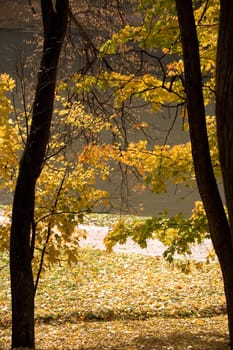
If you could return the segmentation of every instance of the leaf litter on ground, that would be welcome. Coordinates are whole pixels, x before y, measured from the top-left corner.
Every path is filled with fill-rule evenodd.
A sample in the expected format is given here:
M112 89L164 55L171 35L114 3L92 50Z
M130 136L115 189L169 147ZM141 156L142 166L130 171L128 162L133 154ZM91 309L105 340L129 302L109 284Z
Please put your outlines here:
M135 254L115 253L110 254L103 251L89 248L77 248L78 261L76 265L57 264L43 273L36 296L36 333L37 349L48 349L103 350L107 349L124 350L136 349L161 350L165 349L180 350L223 350L228 348L227 321L223 288L221 274L217 264L192 263L190 273L186 274L176 267L168 264L163 259ZM10 349L10 285L7 265L8 259L4 254L0 256L0 284L0 349Z

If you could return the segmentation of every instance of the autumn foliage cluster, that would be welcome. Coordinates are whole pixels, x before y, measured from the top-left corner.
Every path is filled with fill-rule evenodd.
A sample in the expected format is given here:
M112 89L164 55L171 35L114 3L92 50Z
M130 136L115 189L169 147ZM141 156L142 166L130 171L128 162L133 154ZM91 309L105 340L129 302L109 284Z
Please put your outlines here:
M195 186L195 175L193 167L190 142L182 144L169 144L169 138L162 144L153 143L146 137L151 125L143 119L143 113L137 114L137 105L144 104L152 118L156 119L156 113L162 110L172 111L174 121L182 120L183 128L188 131L186 104L184 88L184 69L181 57L181 44L175 6L165 6L166 1L160 1L161 6L157 6L154 1L142 0L138 9L141 19L138 25L127 23L107 41L98 47L98 60L105 63L108 59L114 69L107 69L105 64L100 65L97 72L90 71L73 73L69 79L61 79L56 92L56 100L50 140L44 161L43 170L36 187L35 229L38 233L36 244L37 256L34 261L40 260L43 251L48 263L56 261L61 253L67 253L69 263L77 259L75 252L81 232L77 231L77 224L82 221L83 215L92 211L97 205L109 209L111 194L101 189L98 184L110 179L116 168L120 168L122 177L137 175L137 191L150 190L156 195L167 191L169 184L191 187ZM191 216L187 218L181 213L169 218L165 212L146 220L138 220L130 225L122 220L116 225L106 238L105 243L110 250L117 241L123 242L130 236L143 247L148 238L159 238L168 248L166 256L171 260L175 252L189 254L189 243L199 243L208 236L208 225L202 203L196 202ZM12 192L15 185L19 160L30 127L30 106L16 111L11 98L14 94L15 82L6 74L1 74L0 79L0 144L1 148L0 165L0 187L5 191ZM195 15L200 43L201 68L204 79L204 92L206 105L210 105L214 98L214 78L217 30L215 25L218 18L218 3L213 0L196 9ZM216 173L220 177L220 173L216 143L215 117L211 114L207 119L212 160ZM0 250L8 249L8 228L7 219L3 224L0 236ZM117 66L115 59L118 55L124 57L138 70L130 72L126 68ZM96 107L97 98L108 96L102 104L103 108ZM96 102L87 104L87 96L96 96ZM6 207L4 215L10 217L10 208ZM130 137L130 133L136 136L136 142ZM132 55L132 47L137 54Z

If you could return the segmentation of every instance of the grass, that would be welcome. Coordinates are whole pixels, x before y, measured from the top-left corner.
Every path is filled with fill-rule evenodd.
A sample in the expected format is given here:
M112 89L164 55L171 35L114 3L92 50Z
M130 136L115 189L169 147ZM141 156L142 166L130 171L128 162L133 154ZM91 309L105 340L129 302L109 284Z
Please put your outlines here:
M86 248L77 250L79 262L76 266L57 265L43 274L36 297L36 333L37 349L114 350L163 350L167 349L180 350L223 350L228 349L227 321L221 275L218 266L214 263L207 265L199 263L191 265L191 272L187 274L157 258L131 254L108 254L102 251ZM1 255L0 263L0 349L10 349L10 295L7 256Z

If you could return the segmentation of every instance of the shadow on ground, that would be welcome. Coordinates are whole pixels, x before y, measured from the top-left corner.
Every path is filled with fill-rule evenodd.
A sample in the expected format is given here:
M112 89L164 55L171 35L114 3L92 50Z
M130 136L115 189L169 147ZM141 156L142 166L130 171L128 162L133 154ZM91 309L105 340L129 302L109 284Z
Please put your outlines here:
M156 318L145 320L129 320L101 322L83 322L59 324L56 323L50 324L39 323L37 327L37 349L45 350L51 350L55 348L58 350L154 350L220 350L229 350L228 342L229 344L227 329L227 320L226 316L218 316L209 318L182 318L178 319L164 318Z
M169 334L165 337L158 337L150 335L145 335L136 337L130 341L126 340L112 346L101 344L98 346L86 346L84 345L78 348L80 350L144 350L185 350L189 349L192 350L229 350L228 342L227 338L223 339L221 334L205 333L205 334L201 332L200 334L184 333L175 333ZM72 348L74 350L77 348ZM219 336L219 340L217 339Z
M163 319L159 318L143 321L131 321L91 322L82 322L62 324L56 323L49 324L39 323L36 328L37 350L136 350L229 350L229 342L226 330L226 320L219 316L212 319ZM0 350L6 350L10 348L10 329L9 328L0 328Z

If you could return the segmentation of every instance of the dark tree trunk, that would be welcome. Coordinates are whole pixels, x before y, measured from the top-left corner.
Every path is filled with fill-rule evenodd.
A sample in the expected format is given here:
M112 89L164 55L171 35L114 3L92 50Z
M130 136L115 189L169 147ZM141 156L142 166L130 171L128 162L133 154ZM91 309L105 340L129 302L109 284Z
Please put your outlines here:
M41 0L41 5L44 30L44 45L33 107L31 128L25 149L20 162L19 172L14 197L12 216L12 221L10 243L10 262L11 282L12 304L12 348L23 347L34 349L35 345L34 334L34 285L32 269L32 263L35 238L33 228L35 189L36 182L40 174L43 164L44 157L49 139L50 127L53 110L54 95L56 80L58 61L67 26L68 0L56 0L56 8L53 8L53 1L49 0Z
M226 296L227 300L231 343L231 349L233 349L233 260L233 191L233 38L233 0L222 0L220 3L220 18L218 42L217 52L216 73L216 111L217 131L219 146L220 163L221 165L223 180L226 202L228 213L231 239L229 239L229 251L231 248L231 255L228 261L228 268L224 276Z
M202 79L200 65L199 47L194 18L192 4L192 0L176 0L176 4L180 29L183 51L185 74L185 83L191 143L196 178L199 190L206 212L208 219L212 241L222 269L227 306L231 347L233 350L233 250L230 227L219 192L214 174L210 156L205 116L205 112L202 89ZM223 79L227 90L229 87L228 79L233 76L228 75ZM233 150L228 149L228 156L233 157ZM220 101L218 101L218 106L219 112L223 107ZM228 117L233 115L233 110L228 110ZM223 69L218 60L217 65L219 69ZM232 89L228 93L232 100ZM223 88L218 83L217 90ZM224 171L228 175L228 170L226 167ZM225 136L223 134L222 141L224 143ZM227 64L232 65L232 60ZM231 6L233 9L233 4L230 0ZM217 119L221 116L217 113ZM220 158L222 150L220 146ZM232 47L232 36L230 40ZM218 41L222 41L221 36ZM232 175L231 177L231 187L232 185ZM233 197L231 192L231 202ZM233 216L232 212L228 216ZM227 49L225 44L224 50ZM231 128L233 131L233 123ZM232 27L230 33L232 34ZM222 161L222 168L224 166Z
M216 73L216 107L217 129L219 145L220 162L221 164L225 193L227 206L229 213L229 220L231 228L232 243L233 241L233 1L229 0L230 1L220 1L221 5L221 11L217 54Z

